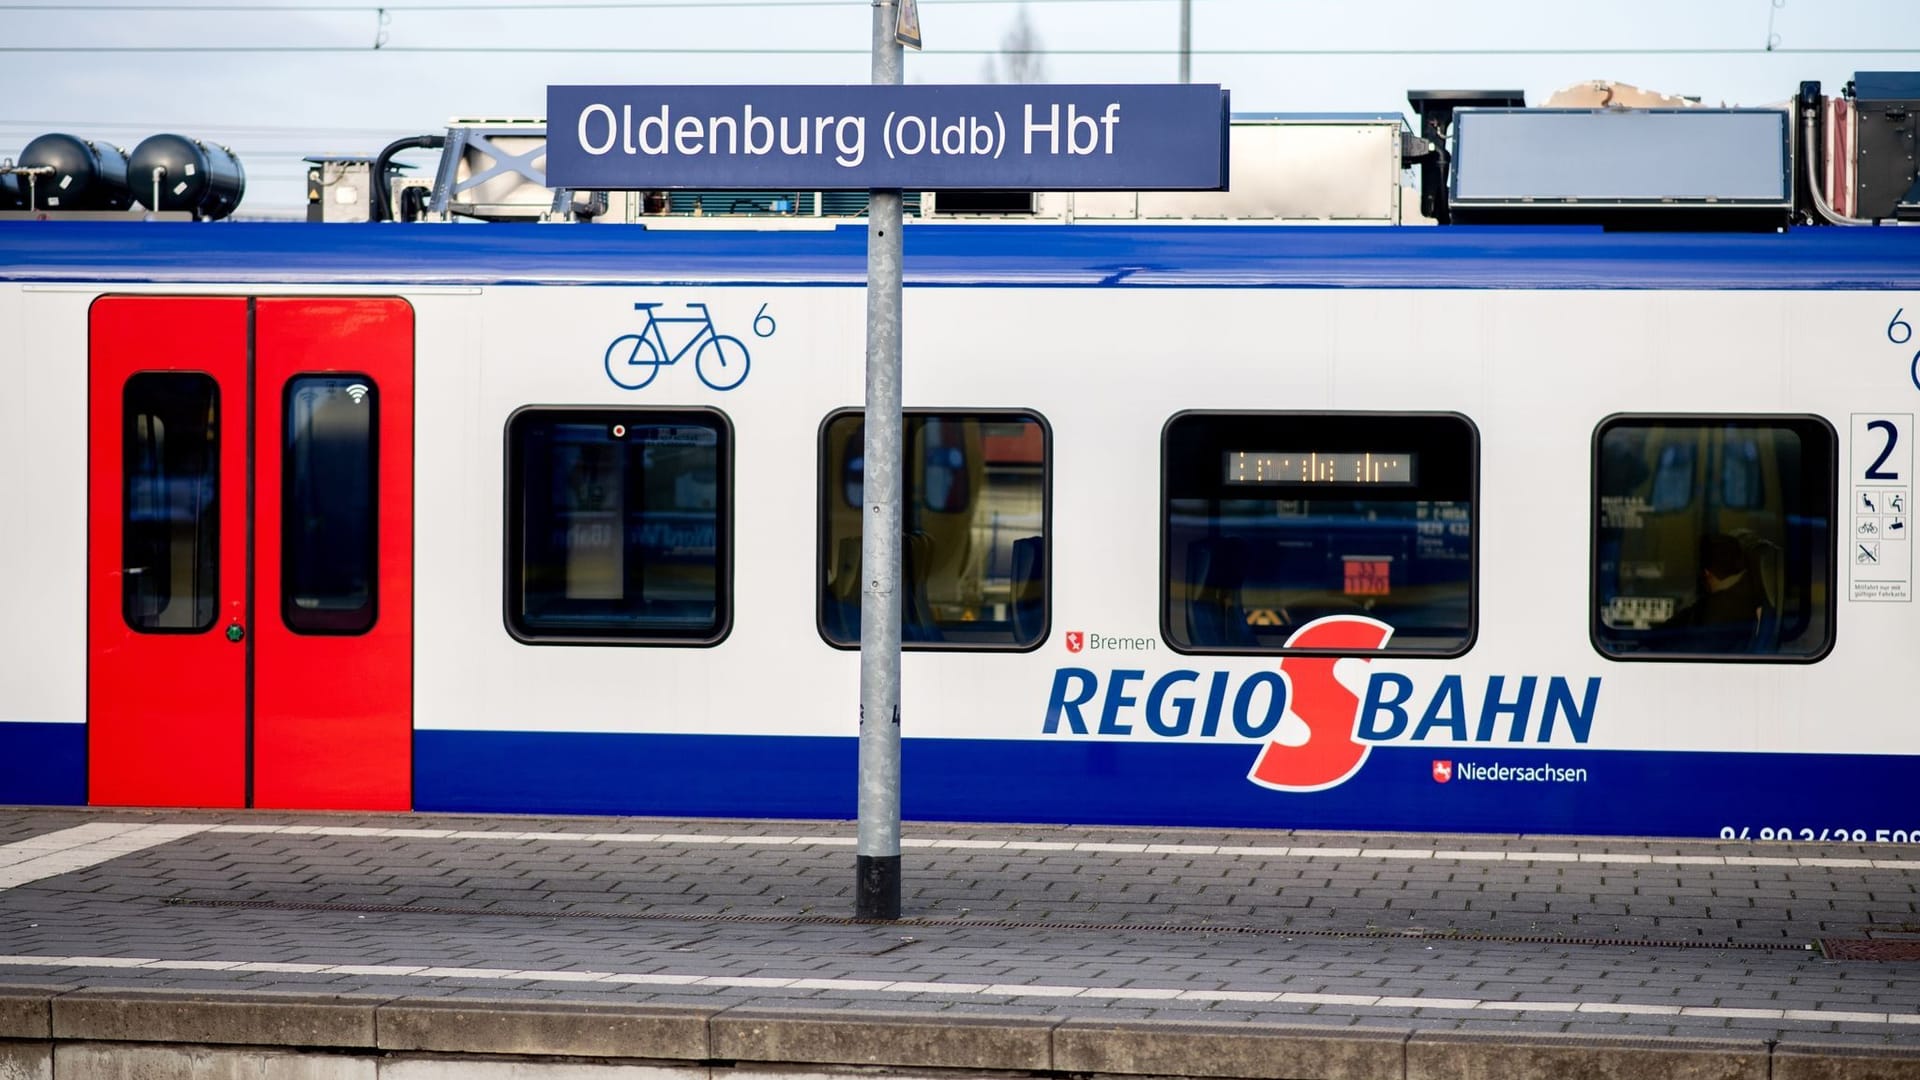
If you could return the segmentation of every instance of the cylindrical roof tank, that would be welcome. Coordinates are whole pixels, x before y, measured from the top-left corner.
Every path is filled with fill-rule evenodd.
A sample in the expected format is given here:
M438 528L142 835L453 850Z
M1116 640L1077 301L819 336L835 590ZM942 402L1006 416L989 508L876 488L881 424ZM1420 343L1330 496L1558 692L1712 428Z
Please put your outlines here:
M200 218L214 221L232 214L244 194L245 176L241 164L228 148L175 134L154 134L137 145L129 160L129 181L136 199L152 211L190 211Z
M29 209L64 210L126 210L132 205L127 183L127 156L124 150L111 144L86 141L67 134L51 133L34 138L21 152L18 164L23 167L52 167L52 174L35 177L29 185L23 177L22 188L31 192L34 204Z
M13 211L25 209L25 189L18 174L8 172L0 174L0 210ZM1 164L11 165L10 161Z

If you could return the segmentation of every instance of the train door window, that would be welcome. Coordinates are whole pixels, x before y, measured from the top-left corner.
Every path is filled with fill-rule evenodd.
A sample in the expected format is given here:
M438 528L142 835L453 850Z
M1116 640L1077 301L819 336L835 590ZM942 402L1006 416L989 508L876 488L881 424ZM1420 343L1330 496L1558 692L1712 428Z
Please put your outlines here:
M219 391L213 376L196 372L144 372L131 375L124 388L122 577L123 613L130 628L145 633L199 633L212 628L217 603L219 502Z
M527 409L516 412L508 421L507 626L517 639L531 643L597 642L630 644L713 645L730 629L732 430L724 415L712 410L584 409Z
M1603 421L1595 433L1592 639L1601 654L1617 659L1662 659L1815 661L1832 646L1836 564L1832 550L1836 489L1837 437L1828 422L1816 417L1616 416Z
M1027 412L909 410L904 414L905 458L902 486L902 644L907 649L1031 649L1040 646L1048 630L1049 461L1050 433L1041 417ZM821 529L818 622L823 637L835 647L858 647L860 633L864 442L863 413L852 409L830 415L822 426Z
M376 609L377 521L376 504L378 395L373 380L366 375L314 374L289 378L285 390L282 507L282 618L292 632L313 634L359 634L373 628Z
M1467 651L1475 637L1477 528L1478 433L1471 421L1457 414L1188 412L1173 416L1163 431L1162 630L1178 652L1278 653L1309 650L1309 641L1293 641L1300 628L1323 618L1353 614L1391 627L1383 652L1454 657Z

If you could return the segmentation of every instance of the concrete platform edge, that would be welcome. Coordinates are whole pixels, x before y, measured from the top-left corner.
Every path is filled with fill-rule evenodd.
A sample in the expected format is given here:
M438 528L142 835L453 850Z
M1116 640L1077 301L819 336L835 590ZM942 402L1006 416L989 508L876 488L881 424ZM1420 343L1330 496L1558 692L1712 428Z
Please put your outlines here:
M62 1047L96 1058L166 1052L215 1056L305 1050L397 1067L428 1053L455 1054L527 1068L646 1062L691 1074L738 1063L760 1072L884 1066L940 1072L1244 1078L1286 1074L1304 1080L1449 1080L1497 1076L1514 1080L1620 1080L1652 1074L1694 1080L1920 1080L1920 1048L1822 1044L1815 1036L1772 1044L1763 1039L1635 1038L1538 1034L1485 1035L1420 1031L1417 1026L1358 1027L1077 1018L1053 1020L975 1013L873 1011L740 1005L718 1008L637 1004L344 994L322 995L102 988L60 989L0 985L0 1058L16 1075L58 1077Z

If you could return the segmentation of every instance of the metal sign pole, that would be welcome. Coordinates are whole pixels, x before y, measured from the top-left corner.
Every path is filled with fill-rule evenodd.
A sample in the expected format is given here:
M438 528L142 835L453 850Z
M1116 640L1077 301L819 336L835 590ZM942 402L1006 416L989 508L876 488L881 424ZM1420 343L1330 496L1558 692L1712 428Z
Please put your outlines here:
M1179 61L1178 82L1184 84L1191 83L1191 0L1180 0Z
M903 426L901 411L901 317L903 268L902 195L899 190L871 190L868 212L867 337L864 432L861 658L856 918L895 920L901 915L900 795L901 489ZM902 84L902 48L897 39L895 0L873 0L871 81L878 86Z

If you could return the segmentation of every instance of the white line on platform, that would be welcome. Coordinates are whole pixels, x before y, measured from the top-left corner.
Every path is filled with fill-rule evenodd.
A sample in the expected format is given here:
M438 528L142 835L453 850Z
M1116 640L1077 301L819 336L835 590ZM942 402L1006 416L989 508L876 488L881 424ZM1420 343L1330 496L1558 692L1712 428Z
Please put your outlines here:
M212 826L197 824L152 824L96 822L45 834L0 846L0 890L89 868L115 858L208 830Z
M1888 859L1738 855L1670 855L1624 852L1588 852L1418 847L1402 843L1392 847L1367 848L1324 846L1244 846L1201 844L1149 844L1142 842L1071 842L952 838L909 838L901 840L902 848L956 851L988 850L1005 853L1059 852L1280 858L1588 864L1629 866L1784 867L1891 870L1920 873L1920 858ZM853 846L854 836L748 835L713 833L574 833L258 824L226 824L209 827L215 833L388 838L402 840L467 840L764 847L768 846Z
M187 960L129 957L0 955L0 968L104 968L161 972L218 970L346 976L376 975L428 980L441 978L512 983L554 982L832 992L964 995L1015 999L1170 1000L1228 1003L1272 1003L1412 1012L1424 1010L1644 1015L1886 1025L1920 1025L1920 1013L1825 1009L1762 1009L1607 1001L1519 1000L1242 990L1224 988L1106 987L1035 983L976 983L809 977L797 978L564 970Z

